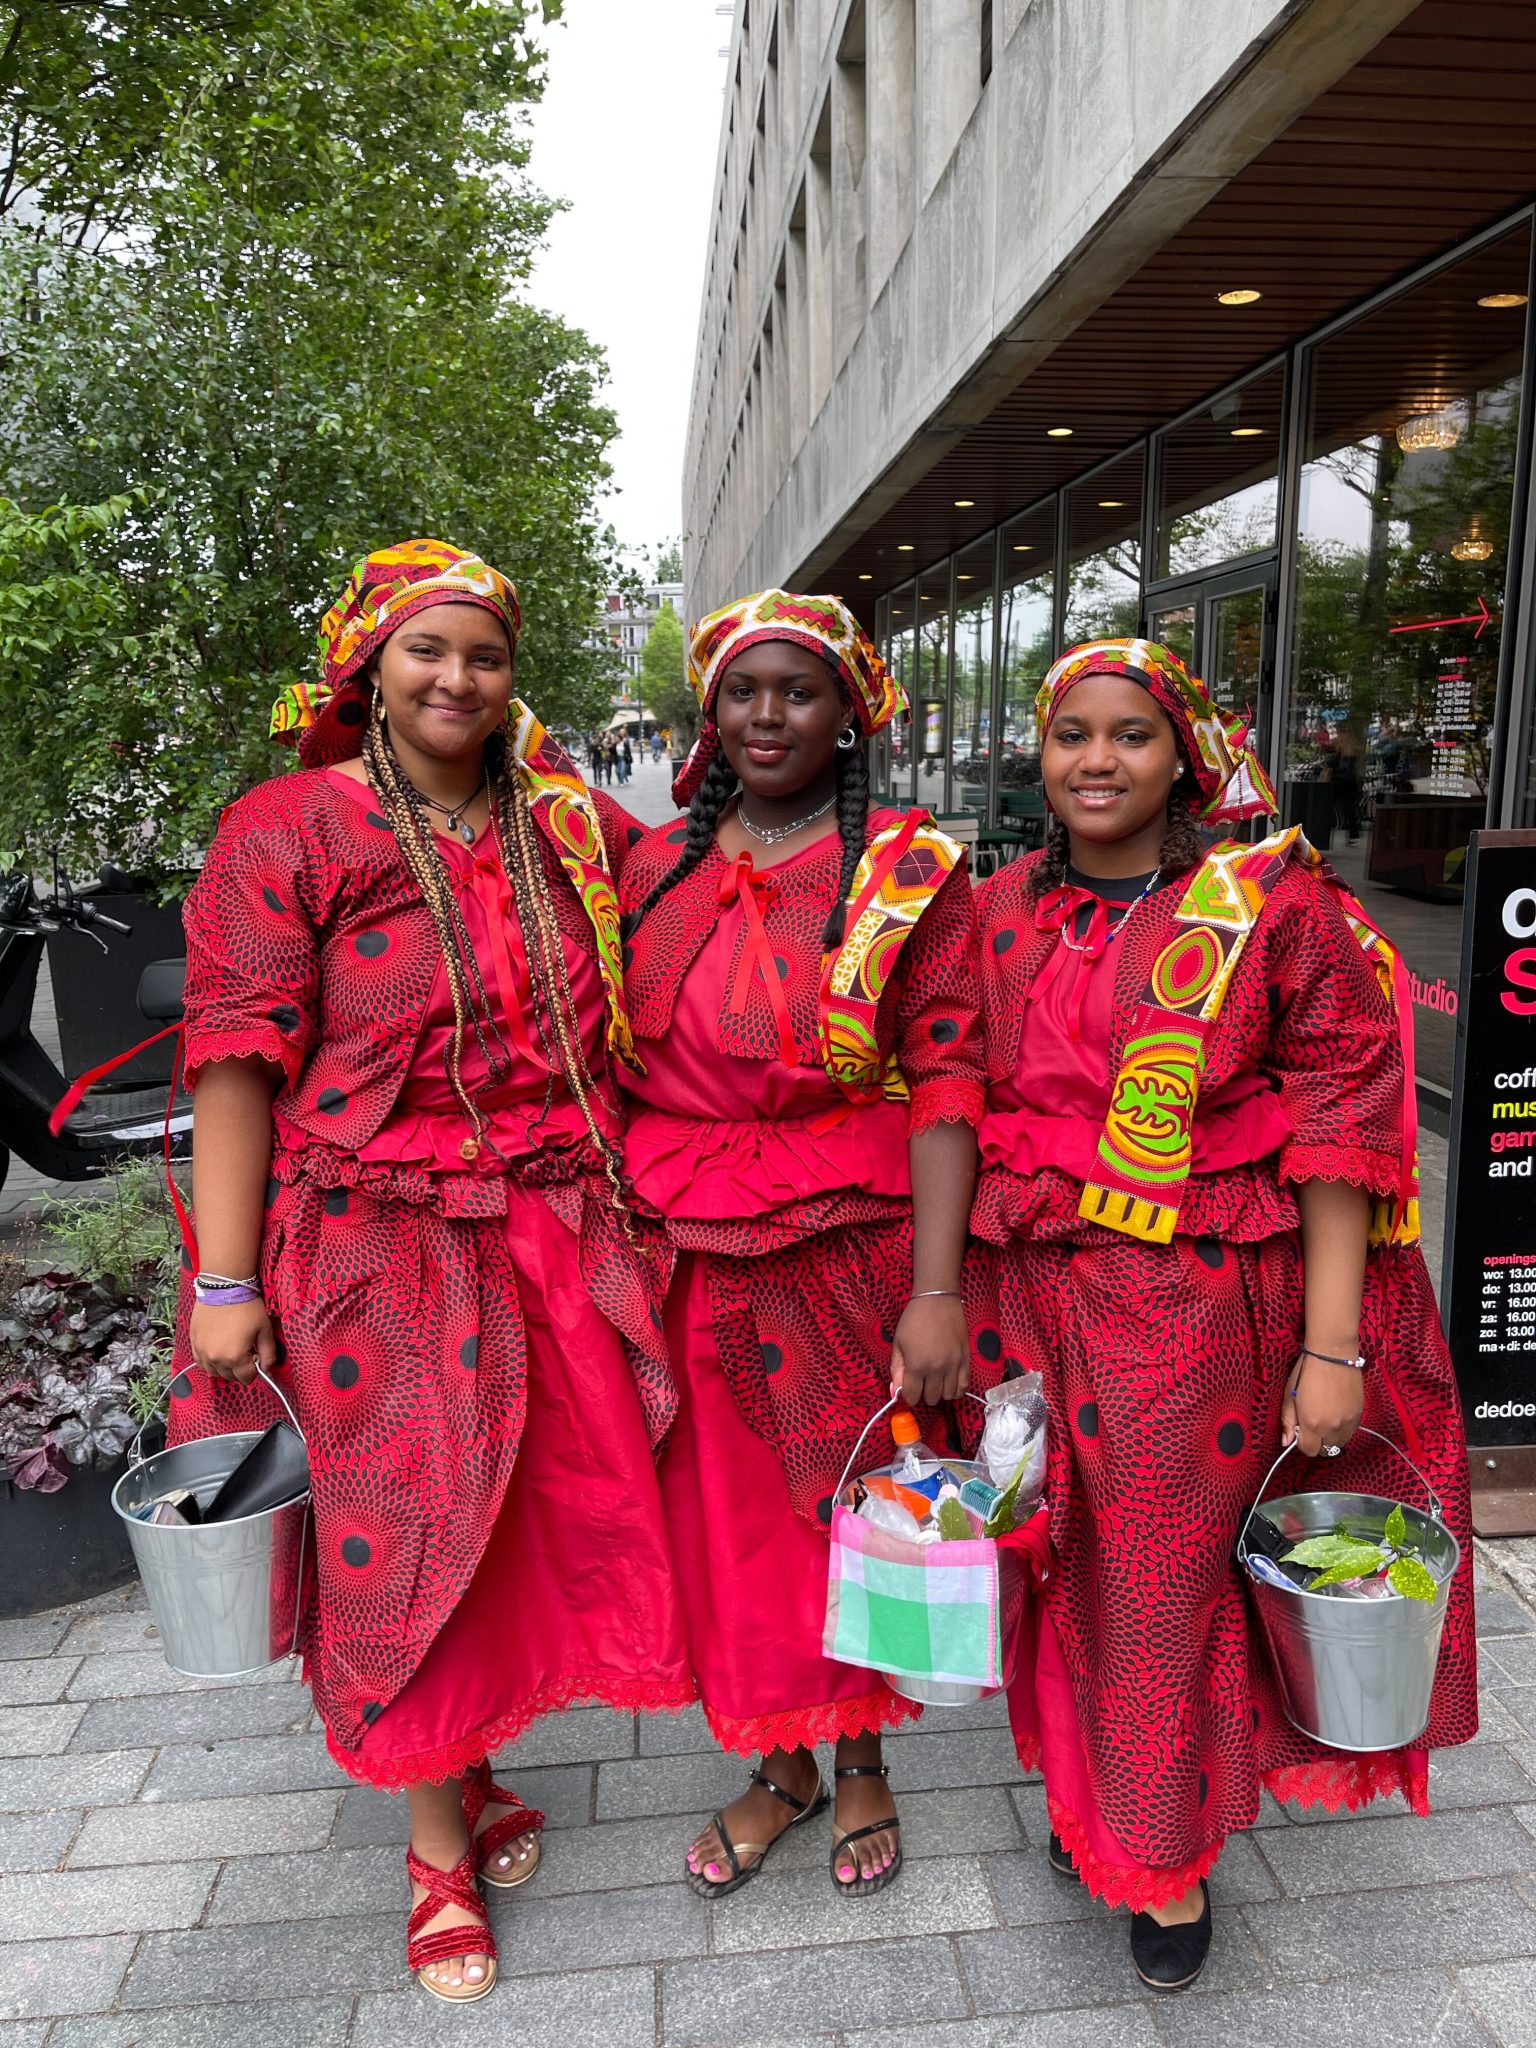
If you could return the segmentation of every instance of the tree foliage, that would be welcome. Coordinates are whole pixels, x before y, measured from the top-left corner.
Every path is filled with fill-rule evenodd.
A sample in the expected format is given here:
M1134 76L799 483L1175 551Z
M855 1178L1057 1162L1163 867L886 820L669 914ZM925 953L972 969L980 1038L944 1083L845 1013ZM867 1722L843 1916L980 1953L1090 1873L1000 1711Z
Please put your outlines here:
M540 90L534 23L559 11L554 0L25 0L0 36L0 459L19 520L53 506L114 507L110 535L90 525L53 538L34 566L111 592L110 615L1 682L8 717L24 707L34 742L0 767L0 831L84 860L105 853L151 865L207 838L222 804L275 765L264 736L266 707L285 683L312 670L315 624L355 558L376 544L426 532L479 551L518 580L526 618L517 684L548 720L586 724L607 705L612 659L589 634L612 543L595 510L615 421L602 401L603 360L586 338L527 302L526 277L552 209L527 181L521 110Z
M684 632L671 601L666 601L654 620L641 653L639 689L641 700L658 724L670 728L674 736L674 752L681 752L691 745L698 731L698 704L686 678Z

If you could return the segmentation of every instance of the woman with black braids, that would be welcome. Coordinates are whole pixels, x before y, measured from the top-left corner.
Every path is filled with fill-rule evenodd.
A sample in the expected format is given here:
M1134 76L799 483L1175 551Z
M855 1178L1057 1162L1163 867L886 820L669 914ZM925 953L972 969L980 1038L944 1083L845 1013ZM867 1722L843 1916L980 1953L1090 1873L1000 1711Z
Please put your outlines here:
M900 1867L899 1829L880 1761L880 1732L914 1713L877 1675L822 1656L831 1495L861 1431L896 1386L914 1405L953 1401L970 1365L959 1287L983 1096L971 892L962 854L921 813L869 812L865 740L902 708L892 678L841 602L768 590L704 619L692 636L688 669L703 712L702 734L674 789L687 824L654 831L631 855L624 876L626 982L638 1045L626 1159L640 1201L663 1219L677 1254L666 1325L682 1402L661 1471L691 1660L711 1729L726 1749L762 1758L743 1795L714 1816L688 1852L688 1882L704 1897L723 1896L749 1880L783 1829L828 1803L813 1750L824 1739L838 1745L832 1881L848 1897L881 1891Z
M463 2001L491 1990L497 1965L477 1884L513 1887L534 1873L542 1817L492 1781L487 1757L545 1711L592 1698L625 1708L678 1707L690 1697L652 1457L676 1406L660 1330L660 1281L621 1194L612 1067L632 1056L619 969L615 873L637 827L605 797L594 796L511 688L519 614L512 584L480 560L434 541L412 541L367 557L322 626L323 683L290 689L274 711L274 734L297 738L304 770L265 783L229 809L187 905L186 1070L196 1090L194 1193L199 1244L171 1405L177 1438L265 1423L277 1411L253 1372L281 1366L310 1448L318 1573L303 1628L306 1667L334 1757L352 1776L409 1793L410 1967L434 1996Z

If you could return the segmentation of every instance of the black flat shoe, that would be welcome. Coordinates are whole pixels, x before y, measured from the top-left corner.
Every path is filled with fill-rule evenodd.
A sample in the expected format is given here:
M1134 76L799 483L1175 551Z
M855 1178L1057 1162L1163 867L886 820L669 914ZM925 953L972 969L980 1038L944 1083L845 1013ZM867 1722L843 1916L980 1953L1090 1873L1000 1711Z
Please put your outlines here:
M1213 1926L1208 1886L1202 1878L1203 1908L1200 1918L1192 1923L1163 1927L1147 1912L1136 1912L1131 1919L1130 1941L1133 1965L1142 1981L1157 1992L1174 1993L1187 1989L1202 1973L1211 1945Z
M1080 1882L1080 1877L1070 1853L1065 1848L1058 1835L1053 1831L1049 1834L1048 1849L1048 1859L1051 1869L1058 1874Z

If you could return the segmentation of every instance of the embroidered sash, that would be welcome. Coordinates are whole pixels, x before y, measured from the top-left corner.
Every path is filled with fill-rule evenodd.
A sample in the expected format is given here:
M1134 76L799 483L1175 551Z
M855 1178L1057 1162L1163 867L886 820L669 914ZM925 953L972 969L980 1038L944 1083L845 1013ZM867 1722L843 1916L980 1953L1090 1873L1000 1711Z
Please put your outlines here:
M536 822L552 846L572 883L595 935L598 964L607 1003L607 1042L611 1052L633 1070L644 1071L636 1055L623 990L619 910L598 815L587 785L565 751L521 700L514 699L511 707L512 751Z
M826 1071L851 1097L868 1100L879 1095L905 1101L909 1092L894 1056L882 1060L876 1028L878 1005L902 950L923 913L962 856L960 846L933 827L925 811L914 810L899 823L878 833L865 850L849 890L844 941L824 962L818 1005L818 1038Z
M1253 844L1226 841L1212 850L1190 878L1174 914L1175 933L1156 956L1112 1085L1110 1107L1098 1144L1094 1179L1085 1185L1077 1212L1085 1219L1155 1244L1171 1241L1191 1165L1194 1116L1212 1034L1244 947L1289 859L1298 858L1333 889L1397 1016L1405 1054L1403 1177L1398 1197L1374 1204L1372 1243L1418 1241L1416 1134L1411 1029L1402 964L1392 947L1295 826Z

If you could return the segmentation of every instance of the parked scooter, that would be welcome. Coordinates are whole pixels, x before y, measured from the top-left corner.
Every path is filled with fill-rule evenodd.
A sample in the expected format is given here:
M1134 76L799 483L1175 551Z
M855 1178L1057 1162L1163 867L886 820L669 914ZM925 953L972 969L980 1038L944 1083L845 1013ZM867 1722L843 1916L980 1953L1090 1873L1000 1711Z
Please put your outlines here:
M52 893L39 900L29 875L21 871L0 877L0 1185L13 1152L45 1177L75 1181L101 1177L126 1156L149 1156L162 1150L166 1129L166 1092L163 1085L89 1094L53 1135L49 1116L66 1092L66 1079L38 1042L32 1027L39 967L48 935L69 930L110 950L100 929L126 934L133 928L100 910L92 900L92 890L132 887L125 875L104 867L98 884L78 888L56 875ZM185 960L171 959L152 962L140 975L136 1000L141 1014L153 1025L169 1027L181 1020ZM192 1118L191 1099L180 1094L172 1104L169 1125L173 1157L188 1156Z

